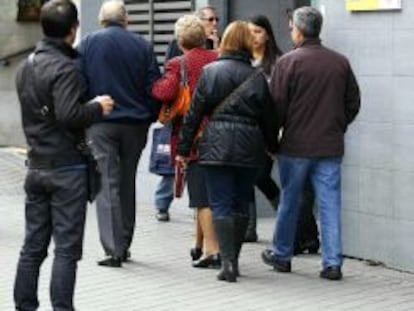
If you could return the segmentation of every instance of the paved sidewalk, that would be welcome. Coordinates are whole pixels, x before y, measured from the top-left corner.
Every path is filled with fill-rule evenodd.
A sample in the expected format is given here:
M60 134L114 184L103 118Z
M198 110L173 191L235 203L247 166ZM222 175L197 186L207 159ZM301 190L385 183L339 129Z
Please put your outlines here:
M319 279L320 256L306 255L297 257L293 262L293 274L281 274L274 272L260 261L260 253L267 245L273 229L273 219L260 219L259 224L260 243L248 244L243 248L240 262L242 275L234 285L215 280L216 271L195 269L190 266L189 248L193 245L193 226L191 211L177 202L171 211L172 220L168 223L157 223L152 206L138 206L136 234L132 249L132 261L119 269L97 267L96 262L102 255L97 232L95 211L94 206L89 207L84 249L84 257L79 266L75 303L78 309L84 311L124 311L159 310L165 311L206 310L222 311L233 310L241 311L248 310L378 310L391 311L414 310L414 275L395 271L379 266L370 266L361 261L346 259L343 270L345 278L340 282L331 282ZM0 149L0 306L0 310L13 310L12 291L16 263L24 232L22 183L24 176L23 158L12 149ZM41 310L51 310L48 297L48 280L50 273L50 256L43 265L39 287ZM138 193L146 189L138 189Z

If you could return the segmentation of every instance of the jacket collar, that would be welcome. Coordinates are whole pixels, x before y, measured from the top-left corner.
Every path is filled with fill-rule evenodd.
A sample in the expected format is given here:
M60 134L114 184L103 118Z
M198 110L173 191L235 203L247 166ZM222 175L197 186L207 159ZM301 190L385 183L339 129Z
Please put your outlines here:
M294 49L302 47L313 46L321 46L321 42L320 38L305 38L305 39L301 41L295 45L294 44Z
M115 22L107 22L104 27L105 28L111 27L115 27L124 28L122 25L122 24Z
M35 52L38 53L53 50L57 50L63 54L73 59L77 57L78 56L78 52L70 45L62 39L58 38L44 37L36 46Z
M240 61L245 62L249 64L251 64L251 55L246 51L240 51L232 53L229 52L225 52L221 54L220 53L219 59L231 59Z

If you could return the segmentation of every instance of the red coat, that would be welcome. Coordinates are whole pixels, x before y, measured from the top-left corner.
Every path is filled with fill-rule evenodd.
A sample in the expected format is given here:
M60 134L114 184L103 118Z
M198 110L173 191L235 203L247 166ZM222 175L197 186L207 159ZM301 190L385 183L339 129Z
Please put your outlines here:
M154 83L152 90L153 97L163 102L169 102L174 100L178 93L180 80L180 57L174 57L165 64L165 72L164 76ZM199 78L203 67L207 64L216 60L218 56L216 52L199 47L200 48L194 48L184 54L187 74L188 75L190 90L192 95ZM182 120L177 120L173 125L171 140L171 153L172 159L174 159L178 140L178 134L182 124Z

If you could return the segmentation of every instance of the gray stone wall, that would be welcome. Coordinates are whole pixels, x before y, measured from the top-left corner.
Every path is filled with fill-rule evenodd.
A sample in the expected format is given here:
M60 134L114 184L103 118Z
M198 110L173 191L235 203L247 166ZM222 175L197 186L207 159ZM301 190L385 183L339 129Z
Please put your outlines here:
M414 183L414 107L412 103L414 96L414 63L411 50L414 46L414 1L403 1L403 9L399 11L356 12L352 13L346 11L344 1L313 0L314 6L321 8L325 16L323 39L326 45L348 56L359 81L362 94L362 109L355 123L350 127L346 137L346 154L343 167L343 230L344 253L353 256L380 261L392 267L414 271L414 245L411 240L414 233L414 193L413 189Z
M15 90L14 82L15 72L18 65L22 57L11 59L10 65L5 67L0 64L0 145L16 145L23 146L25 143L21 127L20 118L20 111ZM0 2L0 57L10 54L29 47L33 46L40 37L40 26L36 23L26 23L16 22L17 10L17 1L13 0L4 0Z

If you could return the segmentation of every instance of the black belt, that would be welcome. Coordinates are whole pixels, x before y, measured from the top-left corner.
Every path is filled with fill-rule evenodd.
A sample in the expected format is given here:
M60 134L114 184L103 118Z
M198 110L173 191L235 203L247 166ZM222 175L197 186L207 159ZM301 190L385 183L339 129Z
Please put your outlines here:
M51 157L47 156L43 157L31 157L26 160L26 166L32 169L52 169L61 167L77 165L82 164L86 164L86 158L80 155L79 156L67 157Z

